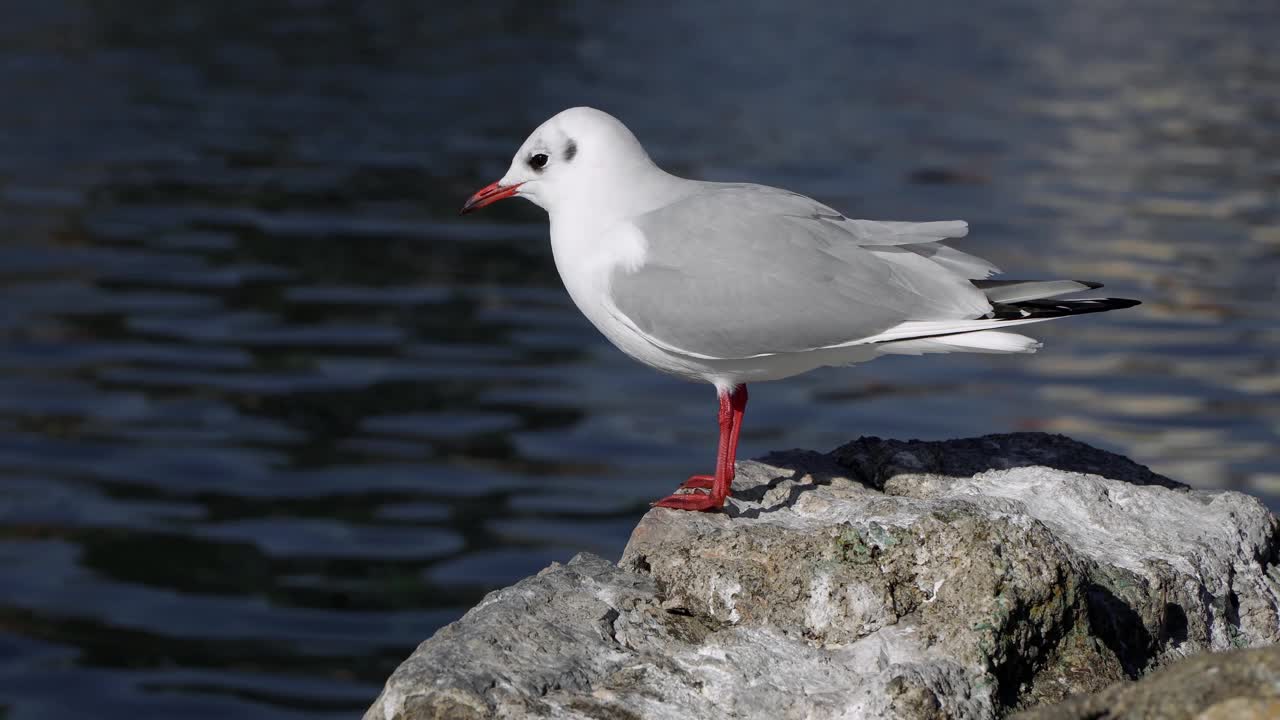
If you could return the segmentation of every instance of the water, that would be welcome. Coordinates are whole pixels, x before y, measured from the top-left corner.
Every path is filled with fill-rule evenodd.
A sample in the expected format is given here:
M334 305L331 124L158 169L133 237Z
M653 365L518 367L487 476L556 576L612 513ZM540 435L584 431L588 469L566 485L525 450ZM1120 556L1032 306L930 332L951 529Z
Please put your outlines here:
M9 2L0 10L0 434L0 718L353 717L411 648L491 590L581 550L616 555L647 503L711 462L716 433L712 392L640 369L605 343L568 303L551 261L541 211L512 201L460 220L453 213L467 194L500 176L525 133L559 108L587 102L622 116L669 170L707 179L748 179L800 189L858 217L970 220L969 248L1022 277L1086 277L1146 303L1138 309L1036 327L1047 347L1036 357L949 356L892 360L755 387L742 445L747 456L792 446L826 449L858 435L935 438L1030 429L1060 432L1127 454L1180 481L1279 496L1280 61L1278 8L1259 2L869 3L836 11L823 2L748 3L730 17L693 4L331 2Z

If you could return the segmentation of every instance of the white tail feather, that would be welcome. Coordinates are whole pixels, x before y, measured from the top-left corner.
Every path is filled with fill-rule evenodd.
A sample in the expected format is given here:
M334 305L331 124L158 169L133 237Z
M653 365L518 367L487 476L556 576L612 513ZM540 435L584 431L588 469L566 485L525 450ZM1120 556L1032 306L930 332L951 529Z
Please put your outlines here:
M888 342L878 346L882 353L916 355L930 353L969 352L986 353L1028 353L1037 351L1042 345L1039 341L1016 333L992 330L965 333L953 335Z
M1057 319L1064 316L1028 317L1023 319L999 320L992 318L982 318L967 320L921 321L908 321L895 326L881 333L844 344L846 345L879 343L967 333L975 333L998 327L1002 328Z

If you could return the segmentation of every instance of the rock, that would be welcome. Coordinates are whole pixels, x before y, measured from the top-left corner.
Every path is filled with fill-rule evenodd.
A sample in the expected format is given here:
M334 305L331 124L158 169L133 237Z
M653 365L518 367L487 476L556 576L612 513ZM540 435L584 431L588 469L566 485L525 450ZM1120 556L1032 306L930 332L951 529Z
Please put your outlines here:
M1265 700L1254 698L1234 698L1214 705L1197 715L1195 720L1274 720L1280 717L1280 700Z
M1203 654L1158 670L1135 683L1117 684L1095 695L1073 698L1059 705L1027 711L1015 716L1015 720L1089 720L1095 718L1124 718L1128 720L1273 720L1280 717L1280 646Z
M390 679L365 719L501 717L628 718L990 718L1106 688L1193 653L1275 643L1280 637L1279 523L1258 500L1236 492L1190 490L1122 458L1061 437L1030 433L935 443L860 439L829 454L790 452L739 464L733 498L723 514L653 509L640 521L618 565L585 554L490 595L466 615L422 644Z

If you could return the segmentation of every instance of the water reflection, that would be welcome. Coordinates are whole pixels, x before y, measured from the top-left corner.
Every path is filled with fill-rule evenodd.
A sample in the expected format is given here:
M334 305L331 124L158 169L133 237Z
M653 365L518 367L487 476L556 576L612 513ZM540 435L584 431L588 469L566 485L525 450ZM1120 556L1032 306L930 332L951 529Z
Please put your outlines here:
M0 416L0 713L10 716L350 717L415 644L496 587L581 550L615 554L647 502L708 463L715 437L711 391L652 374L611 349L569 305L551 263L540 213L515 204L457 222L459 200L499 175L527 130L561 107L589 101L622 115L668 168L702 178L748 178L802 189L852 213L884 218L968 218L974 231L964 245L1020 275L1086 277L1147 303L1137 310L1036 328L1047 347L1036 357L938 356L821 372L759 389L743 435L747 454L794 446L828 448L859 434L932 438L1023 429L1053 430L1126 453L1181 481L1280 496L1277 284L1280 256L1275 37L1280 19L1266 3L980 3L951 8L912 2L833 9L827 3L749 4L733 17L685 3L585 7L495 1L476 8L393 2L19 3L0 33Z

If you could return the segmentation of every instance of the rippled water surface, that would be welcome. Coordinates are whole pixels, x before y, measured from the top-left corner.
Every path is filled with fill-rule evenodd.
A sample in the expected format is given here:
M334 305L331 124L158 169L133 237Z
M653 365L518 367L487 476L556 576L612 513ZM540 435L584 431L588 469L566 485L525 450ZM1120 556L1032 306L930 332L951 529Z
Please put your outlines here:
M1035 327L1046 346L1037 356L896 358L754 388L743 441L746 456L795 445L825 450L859 434L933 438L1033 429L1061 432L1127 454L1180 481L1280 497L1280 297L1280 9L1264 2L873 2L838 10L820 2L744 3L732 16L690 3L427 3L414 1L130 2L9 0L0 10L0 440L0 718L222 718L353 717L371 701L383 679L416 644L491 590L583 549L615 556L648 502L712 460L715 432L712 390L657 375L619 355L576 313L557 280L540 210L512 202L460 220L453 213L468 193L500 176L525 133L563 106L592 103L623 117L666 168L689 176L785 184L862 218L970 220L964 245L1020 277L1086 277L1146 303L1134 310Z

